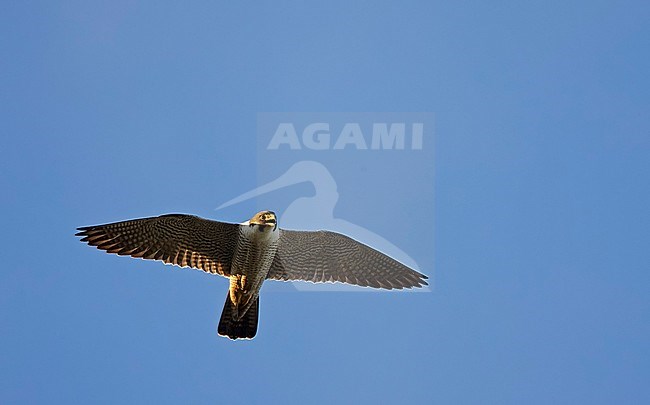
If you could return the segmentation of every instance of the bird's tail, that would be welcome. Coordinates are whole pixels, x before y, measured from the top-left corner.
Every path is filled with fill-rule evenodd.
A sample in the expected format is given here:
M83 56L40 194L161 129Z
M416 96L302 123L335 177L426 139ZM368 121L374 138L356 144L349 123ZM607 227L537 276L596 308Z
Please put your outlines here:
M255 300L248 309L241 319L237 320L233 318L234 307L229 294L227 294L226 301L223 309L218 327L218 334L222 336L226 336L234 340L240 338L251 339L256 335L258 323L259 307L259 296L256 297Z

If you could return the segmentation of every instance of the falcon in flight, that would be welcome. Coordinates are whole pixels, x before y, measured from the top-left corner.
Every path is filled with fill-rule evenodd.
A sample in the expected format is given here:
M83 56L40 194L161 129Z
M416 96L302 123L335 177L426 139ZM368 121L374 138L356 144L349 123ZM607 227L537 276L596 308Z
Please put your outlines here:
M233 339L252 339L257 331L259 308L259 292L264 280L301 280L313 282L339 282L368 287L387 289L399 289L425 286L427 277L378 251L342 234L328 231L299 231L279 229L274 211L262 211L240 224L218 222L184 214L174 214L78 228L81 241L110 253L144 259L159 260L167 264L198 269L230 278L230 286L218 327L218 334Z

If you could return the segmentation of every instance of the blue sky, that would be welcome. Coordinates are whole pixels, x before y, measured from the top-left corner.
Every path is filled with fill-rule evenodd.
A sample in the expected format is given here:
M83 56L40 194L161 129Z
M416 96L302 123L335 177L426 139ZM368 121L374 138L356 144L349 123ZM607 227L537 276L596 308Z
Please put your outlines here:
M159 402L223 403L245 401L504 403L641 403L650 401L650 321L648 233L650 197L649 6L642 2L353 2L265 2L248 7L202 2L66 2L4 2L0 16L0 85L2 260L0 291L0 402L94 403ZM256 149L257 113L267 111L429 111L435 113L435 271L435 290L426 294L273 293L262 295L260 333L252 342L232 342L215 334L228 281L155 263L109 256L81 244L72 236L77 226L172 212L185 212L222 220L242 221L251 215L246 205L221 212L213 208L256 185L257 167L242 165L242 158ZM415 241L412 250L432 249Z

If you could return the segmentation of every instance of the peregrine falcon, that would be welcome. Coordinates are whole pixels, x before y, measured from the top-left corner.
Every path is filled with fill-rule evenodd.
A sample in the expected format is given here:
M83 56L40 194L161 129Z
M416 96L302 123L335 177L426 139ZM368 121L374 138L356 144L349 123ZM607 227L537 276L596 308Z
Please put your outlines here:
M230 278L230 286L218 327L218 334L233 339L252 339L257 331L259 308L259 292L264 280L300 280L314 282L339 282L368 287L387 289L400 289L426 286L427 276L413 270L388 256L345 235L328 231L300 231L280 229L273 211L262 211L240 224L219 222L183 214L169 214L160 216L78 228L81 241L110 253L144 259L159 260L167 264L198 269Z

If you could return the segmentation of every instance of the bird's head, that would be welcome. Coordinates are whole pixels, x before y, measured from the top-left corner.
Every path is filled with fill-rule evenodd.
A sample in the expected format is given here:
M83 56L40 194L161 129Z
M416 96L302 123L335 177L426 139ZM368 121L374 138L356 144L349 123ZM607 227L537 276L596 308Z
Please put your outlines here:
M272 211L261 211L254 215L247 223L251 226L258 226L260 231L275 231L277 228L277 219L276 214Z

